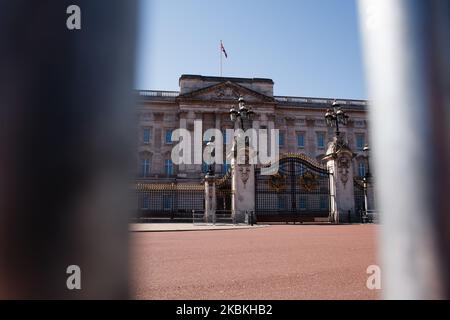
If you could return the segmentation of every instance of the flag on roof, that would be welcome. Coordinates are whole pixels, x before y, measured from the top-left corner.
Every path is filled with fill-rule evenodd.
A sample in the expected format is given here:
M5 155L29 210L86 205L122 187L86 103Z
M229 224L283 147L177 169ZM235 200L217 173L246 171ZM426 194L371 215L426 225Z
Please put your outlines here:
M223 45L222 40L221 43L221 50L224 54L227 59L227 56L228 58L227 53Z

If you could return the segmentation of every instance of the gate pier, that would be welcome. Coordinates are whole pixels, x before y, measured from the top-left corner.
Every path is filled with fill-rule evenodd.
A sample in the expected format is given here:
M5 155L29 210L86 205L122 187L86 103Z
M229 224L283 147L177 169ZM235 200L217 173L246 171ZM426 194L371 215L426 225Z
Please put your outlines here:
M207 223L211 223L215 224L216 220L216 186L215 175L212 175L208 173L205 177L205 207L204 222Z
M327 153L323 160L325 161L330 175L330 196L331 200L330 205L330 209L332 220L336 224L344 222L354 222L359 221L360 218L355 210L354 191L354 177L353 158L356 156L342 138L338 137L328 145Z
M232 192L232 215L234 223L238 224L241 223L246 223L246 215L251 214L255 212L255 169L254 165L249 163L249 159L254 155L252 149L247 147L242 154L238 153L238 157L231 158L231 178L232 184L231 188ZM241 161L237 161L238 158Z

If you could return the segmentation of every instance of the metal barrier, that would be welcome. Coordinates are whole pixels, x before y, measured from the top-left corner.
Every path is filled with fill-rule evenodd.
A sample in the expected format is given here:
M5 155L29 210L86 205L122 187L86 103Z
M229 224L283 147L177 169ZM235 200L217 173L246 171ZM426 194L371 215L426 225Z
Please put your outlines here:
M204 225L208 223L205 220L205 212L203 211L198 211L192 210L192 221L193 225Z
M231 210L217 210L215 216L215 224L235 224L235 222Z
M203 212L205 199L203 185L199 184L173 184L138 184L136 187L136 193L138 209L137 216L132 220L140 222L192 222L192 212Z

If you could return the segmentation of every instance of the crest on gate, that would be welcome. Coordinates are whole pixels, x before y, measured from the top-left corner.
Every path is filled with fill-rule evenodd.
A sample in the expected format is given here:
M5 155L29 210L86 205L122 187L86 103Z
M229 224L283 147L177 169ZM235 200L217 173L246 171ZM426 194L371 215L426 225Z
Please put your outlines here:
M307 171L301 176L299 180L301 187L303 187L306 191L311 192L315 190L318 186L318 180L316 175L310 171Z
M269 183L269 187L273 190L277 192L278 192L282 191L286 189L286 176L282 175L279 173L278 173L270 177Z

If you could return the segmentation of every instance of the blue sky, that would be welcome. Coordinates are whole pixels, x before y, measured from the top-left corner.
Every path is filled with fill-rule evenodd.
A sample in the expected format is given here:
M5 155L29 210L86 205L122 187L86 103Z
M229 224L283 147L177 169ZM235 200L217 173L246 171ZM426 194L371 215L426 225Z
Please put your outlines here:
M136 89L178 90L178 79L181 74L219 75L219 44L222 39L229 57L223 60L223 75L233 77L260 77L273 79L275 83L275 95L280 95L366 99L360 40L358 29L356 1L352 0L147 0L141 0L139 42L137 65Z

